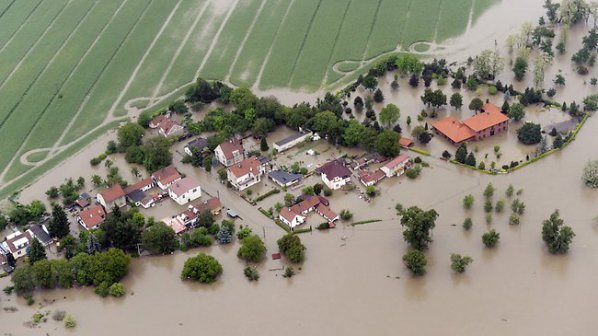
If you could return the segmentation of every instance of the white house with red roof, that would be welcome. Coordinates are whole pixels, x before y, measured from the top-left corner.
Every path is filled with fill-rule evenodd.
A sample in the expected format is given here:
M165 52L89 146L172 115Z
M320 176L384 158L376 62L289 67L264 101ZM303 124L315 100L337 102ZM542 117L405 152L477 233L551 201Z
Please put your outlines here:
M178 136L182 135L184 132L184 127L171 119L166 118L157 126L159 134L165 137Z
M315 196L308 196L301 202L290 207L286 207L282 208L279 214L279 220L293 228L304 223L306 219L306 215L314 211L331 223L338 220L339 216L327 206L328 200L323 197Z
M285 207L283 208L282 208L279 214L279 219L284 223L290 227L293 228L304 223L306 219L306 217L295 212L290 209L292 208Z
M387 176L385 174L381 169L378 169L374 171L365 170L360 172L359 175L359 181L365 186L371 186L376 184Z
M77 222L86 230L93 230L98 228L104 221L106 217L106 214L102 206L98 205L99 204L95 204L84 210L80 212L77 218Z
M174 166L170 165L155 172L151 175L153 181L159 188L163 190L167 190L170 185L176 181L180 180L182 178L180 174Z
M15 259L25 256L27 253L27 248L29 247L33 237L29 231L24 233L17 231L7 236L4 242L2 242L3 248L12 254Z
M239 163L245 159L245 151L242 144L241 140L232 139L218 145L214 151L215 156L218 161L225 166L228 167L234 164Z
M120 184L115 184L110 187L105 189L98 193L96 197L98 202L105 208L106 212L111 212L114 207L116 206L120 208L126 205L126 200L124 191Z
M406 154L401 154L390 161L381 167L380 170L388 177L396 176L400 176L408 169L410 165L409 156Z
M333 160L323 165L317 169L317 172L321 174L322 182L332 190L336 190L341 188L350 182L351 172L345 165L341 160Z
M171 184L168 189L169 196L177 203L180 205L184 205L201 197L201 188L199 182L195 178L191 177L186 177L176 181Z
M153 118L149 123L149 128L154 129L158 128L161 122L170 118L166 115L161 114Z
M238 190L244 190L261 181L262 176L266 173L266 166L256 157L251 157L238 163L231 165L227 170L227 177L229 182Z

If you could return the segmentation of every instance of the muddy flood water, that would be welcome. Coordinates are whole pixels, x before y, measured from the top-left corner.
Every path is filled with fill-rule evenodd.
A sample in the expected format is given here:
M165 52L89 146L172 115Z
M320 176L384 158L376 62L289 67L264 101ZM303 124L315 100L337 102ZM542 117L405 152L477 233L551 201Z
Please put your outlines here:
M579 177L587 160L598 159L598 117L592 116L575 139L566 149L509 175L489 176L455 166L432 157L424 159L430 164L415 181L404 178L383 181L379 186L382 194L368 204L351 193L336 192L331 198L331 207L336 211L351 209L356 220L381 219L376 223L354 226L341 223L333 230L301 234L307 249L305 263L292 279L282 278L283 262L269 259L258 266L261 276L257 283L248 282L242 272L245 264L236 257L238 243L193 250L168 256L138 258L132 261L129 274L123 281L128 294L122 298L100 298L89 288L35 292L35 305L27 306L22 298L0 294L0 335L263 335L595 335L598 325L595 313L598 309L598 224L592 220L598 215L598 191L586 188ZM435 209L440 215L433 233L434 241L426 252L428 260L427 275L413 278L400 259L407 249L394 207L397 203ZM277 251L276 241L284 232L232 191L222 187L214 175L178 164L183 172L198 178L204 190L211 195L219 194L224 205L235 209L254 232L265 237L269 255ZM502 25L504 30L513 29L526 20L535 21L542 11L539 0L502 2L482 16L473 29L491 30L493 25ZM25 202L40 197L49 186L63 180L66 172L90 175L87 162L105 147L108 137L96 142L24 191L20 199ZM519 197L527 206L519 226L508 226L509 209L495 215L492 224L485 224L482 192L490 181L496 188L495 201L503 197L508 184L523 190ZM561 217L577 233L568 255L555 256L548 253L541 239L541 223L556 209L560 209ZM210 253L221 262L225 271L215 284L203 285L181 281L179 277L184 261L199 252ZM24 324L37 312L58 310L65 310L77 320L78 326L71 331L51 319L32 329ZM558 100L580 100L590 90L575 74L567 73L567 86L557 96ZM450 253L472 256L474 261L463 275L450 270ZM403 112L411 105L420 110L419 94L401 91L395 98ZM480 236L491 227L501 234L497 248L486 249ZM462 197L471 193L477 198L473 209L466 211L462 209ZM467 232L460 226L466 216L473 219L473 228ZM506 8L510 5L529 11L511 16ZM548 82L558 70L554 65L546 76ZM570 33L571 51L579 43ZM131 181L130 173L123 167L120 174ZM9 277L0 280L1 289L9 284ZM493 23L482 28L479 22L486 19ZM484 33L467 32L476 36L488 36ZM412 103L406 102L408 95L414 95ZM567 62L562 71L571 72ZM482 49L494 44L487 40Z

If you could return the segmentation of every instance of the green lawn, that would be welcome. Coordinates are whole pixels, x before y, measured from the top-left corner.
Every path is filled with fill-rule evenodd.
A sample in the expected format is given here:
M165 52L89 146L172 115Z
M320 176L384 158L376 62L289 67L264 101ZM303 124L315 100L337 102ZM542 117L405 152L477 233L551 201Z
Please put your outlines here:
M235 85L254 86L265 89L286 87L311 91L342 84L352 76L332 71L333 64L345 60L356 61L339 67L344 71L359 70L359 64L393 50L399 45L405 50L415 41L442 41L460 34L466 29L471 12L474 20L498 0L175 0L0 0L0 139L0 194L5 195L8 189L15 190L65 158L83 138L88 141L110 125L109 112L116 118L126 116L124 104L132 98L165 96L194 80L197 74L208 79L227 79ZM19 159L22 155L42 165L35 167L22 165ZM54 146L61 146L54 157L48 155ZM38 154L26 155L34 149L45 149ZM136 105L146 107L147 101Z

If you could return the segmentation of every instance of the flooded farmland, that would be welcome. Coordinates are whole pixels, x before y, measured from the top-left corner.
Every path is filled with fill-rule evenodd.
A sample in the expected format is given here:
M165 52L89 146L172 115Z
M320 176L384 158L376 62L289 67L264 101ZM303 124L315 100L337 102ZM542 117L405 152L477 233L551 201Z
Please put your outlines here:
M261 277L258 283L249 283L241 272L246 265L236 257L238 244L193 250L169 256L141 258L133 261L130 272L123 282L128 292L127 297L102 299L89 288L35 292L36 305L27 306L23 300L0 293L0 333L11 335L187 335L208 333L222 335L403 335L593 335L598 327L594 312L598 309L598 296L595 289L598 277L598 223L591 221L598 213L598 191L586 188L579 179L586 160L598 158L598 119L594 115L566 149L509 175L489 176L451 165L434 157L424 159L430 164L415 181L402 178L383 181L379 186L383 193L368 204L351 193L336 192L330 199L333 210L350 209L357 220L378 219L382 221L354 227L341 223L333 230L302 234L302 239L307 248L307 261L292 279L282 278L282 262L269 259L259 266ZM433 233L434 242L426 253L429 261L425 277L412 277L400 259L407 249L394 208L397 203L436 209L440 215ZM178 165L185 174L196 176L209 194L219 193L224 205L234 207L255 232L265 237L269 254L277 251L276 241L284 232L232 191L221 187L215 176L187 166ZM518 197L528 205L519 226L508 226L508 212L495 214L492 224L485 224L482 197L483 189L490 181L497 188L495 200L502 199L508 184L524 191ZM67 174L79 176L83 166L88 174L88 161L105 147L108 138L99 141L38 181L20 196L24 202L37 197ZM541 223L555 209L560 209L562 218L577 233L568 255L555 256L548 253L541 239ZM212 286L182 282L179 277L185 259L201 251L214 255L224 266L223 276ZM65 331L64 327L51 319L34 329L24 325L36 311L63 309L76 318L78 325L74 332ZM403 85L397 96L385 90L386 103L395 101L402 109L402 122L407 114L417 114L422 107L418 92ZM563 60L568 83L558 92L557 100L581 100L590 90ZM450 253L469 255L475 260L464 274L455 274L450 268ZM522 6L523 1L505 1L483 16L494 14L505 27L511 18L503 8L509 4ZM494 249L485 249L480 236L491 227L501 234L500 244ZM518 15L528 15L531 21L540 16L539 1L529 1L530 13L518 13L511 19L519 21ZM512 156L523 155L528 148L519 148L508 133L502 146L513 150ZM540 111L533 110L528 115L530 119L545 122L562 121ZM473 194L477 200L471 211L462 210L461 201L465 194ZM429 145L435 157L444 145L435 139ZM460 226L466 216L473 219L473 228L467 232ZM130 180L130 174L122 161L116 160L123 176ZM545 79L552 79L558 68L554 64ZM581 35L571 34L571 51ZM0 288L9 284L9 278L2 278ZM271 205L275 200L269 198L263 202ZM16 312L4 310L16 306Z

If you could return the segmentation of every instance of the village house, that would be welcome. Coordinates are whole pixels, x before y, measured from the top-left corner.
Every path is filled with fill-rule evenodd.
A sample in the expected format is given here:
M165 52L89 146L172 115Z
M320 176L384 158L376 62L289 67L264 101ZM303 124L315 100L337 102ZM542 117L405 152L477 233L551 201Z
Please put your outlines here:
M166 218L162 219L161 222L162 222L173 229L173 230L176 234L180 234L186 231L188 229L185 225L180 219L175 216L176 217Z
M368 170L361 171L359 174L359 181L365 186L371 186L376 184L380 181L386 177L386 175L382 170L378 169L374 171L373 172Z
M350 182L351 174L350 170L346 167L342 161L337 159L329 162L319 167L316 171L321 174L322 180L327 187L333 190L336 190L341 188Z
M413 140L405 137L401 137L399 140L399 145L403 148L407 149L413 146L414 144Z
M292 228L304 223L306 219L306 215L314 211L331 223L338 220L339 216L327 206L330 204L326 198L318 196L305 196L302 201L290 207L286 207L282 208L279 214L279 220L280 220L287 225Z
M250 187L261 181L261 178L266 170L265 165L256 157L251 157L240 162L230 166L227 170L227 177L229 182L237 189L241 191Z
M114 207L122 207L126 205L126 200L124 191L119 184L115 184L110 187L98 193L96 197L98 202L105 208L106 212L111 212Z
M99 228L99 227L104 221L106 217L106 214L102 206L98 205L99 204L95 204L80 212L77 218L77 222L86 230L94 230Z
M184 152L189 156L193 155L193 150L194 150L201 153L208 149L208 144L207 139L206 139L202 137L199 137L195 139L187 143L187 144L184 148Z
M30 232L23 233L19 231L17 231L7 236L5 240L2 244L4 249L5 250L12 254L15 259L19 259L27 254L27 249L30 245L32 238L33 238Z
M487 102L483 107L481 112L473 116L462 121L450 116L440 120L432 125L436 133L447 139L454 144L460 144L464 142L475 140L482 140L501 132L507 131L508 127L508 117L504 115L496 105Z
M31 236L36 238L44 247L49 245L53 243L54 242L46 226L42 224L32 224L34 225L30 225L29 229L27 231L30 235Z
M154 197L148 195L144 192L154 187L154 183L151 177L148 177L136 183L125 188L124 191L127 201L132 204L139 207L140 206L146 209L154 205L155 201Z
M165 137L176 136L182 135L184 132L184 127L171 119L165 115L159 115L150 121L149 127L153 129L158 129L159 134Z
M155 129L159 127L160 123L164 121L169 119L170 118L166 115L165 115L162 114L155 117L150 121L148 126L149 126L150 129Z
M182 177L173 165L161 169L155 172L151 176L152 180L159 188L163 190L167 190L170 185L176 181L180 180Z
M297 145L298 144L308 140L311 136L311 134L309 133L296 133L282 140L278 141L273 144L273 148L279 153L287 150Z
M380 170L384 173L386 177L400 176L409 168L411 164L409 160L409 156L406 154L401 154L390 161L381 167Z
M272 181L282 187L288 187L299 182L303 175L299 174L290 173L286 171L282 170L275 170L277 171L272 171L267 175Z
M205 211L209 211L213 216L220 214L222 206L218 198L213 197L208 200L194 205L189 205L189 208L180 214L176 216L179 221L188 228L192 228L202 224L200 221L200 214Z
M193 211L200 213L204 211L208 210L213 214L211 215L215 216L219 215L222 209L222 205L220 199L216 197L212 197L206 201L201 202L193 205Z
M184 205L201 197L201 188L199 182L195 178L191 177L186 177L176 181L171 184L168 190L169 195L174 201L180 205Z
M245 151L242 144L242 140L231 139L220 144L215 148L214 153L217 160L223 165L227 167L239 163L245 159Z

